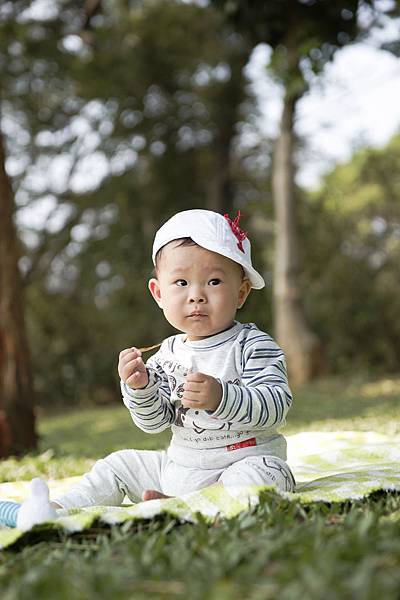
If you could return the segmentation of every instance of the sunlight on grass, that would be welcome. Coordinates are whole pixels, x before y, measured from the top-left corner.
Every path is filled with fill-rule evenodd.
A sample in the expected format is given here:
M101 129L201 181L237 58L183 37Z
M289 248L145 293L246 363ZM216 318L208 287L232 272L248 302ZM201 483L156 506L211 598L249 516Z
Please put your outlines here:
M39 420L39 429L41 440L41 446L43 450L51 448L58 453L66 454L81 455L92 458L98 458L117 450L125 448L158 449L166 447L170 436L168 431L156 435L148 434L140 430L132 421L127 409L123 406L95 408L80 410L79 409L56 416L45 416Z
M126 408L122 406L117 407L96 407L88 409L75 409L61 414L51 415L38 414L38 430L40 439L39 452L30 454L20 458L14 457L0 461L0 482L22 480L28 480L36 476L41 476L47 479L57 479L82 474L92 467L95 460L122 448L134 448L150 450L166 448L171 434L167 431L154 435L144 433L135 426Z
M376 382L367 383L361 386L360 391L361 395L366 398L380 396L378 397L393 396L398 396L400 399L400 378L393 379L383 379Z
M284 433L294 433L304 430L350 430L375 431L392 435L400 433L400 379L391 379L387 378L376 381L368 382L357 378L347 379L331 377L323 379L297 390L294 395L294 403L288 417L288 423Z

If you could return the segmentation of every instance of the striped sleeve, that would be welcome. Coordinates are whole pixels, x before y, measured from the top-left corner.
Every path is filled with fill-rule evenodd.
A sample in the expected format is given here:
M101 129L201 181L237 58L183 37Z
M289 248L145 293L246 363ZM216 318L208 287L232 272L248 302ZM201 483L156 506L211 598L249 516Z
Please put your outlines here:
M158 433L168 428L175 421L175 410L173 404L169 401L170 397L170 391L167 378L164 372L156 362L156 358L161 349L147 361L146 367L149 377L149 383L145 388L134 390L121 381L121 389L124 404L128 409L134 423L142 430L149 433Z
M292 403L292 395L288 385L285 358L282 350L271 337L257 329L252 329L249 334L244 344L242 356L242 386L220 380L223 390L222 398L219 406L212 416L225 422L240 423L249 427L258 429L276 427L284 423L286 415Z

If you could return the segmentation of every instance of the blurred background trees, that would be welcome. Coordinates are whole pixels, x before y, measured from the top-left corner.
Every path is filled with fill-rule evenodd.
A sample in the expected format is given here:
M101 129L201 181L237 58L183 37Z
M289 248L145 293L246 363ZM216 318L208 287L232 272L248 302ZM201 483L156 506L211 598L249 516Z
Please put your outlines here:
M332 369L341 372L382 373L399 371L400 351L400 328L398 315L400 242L400 136L396 136L384 149L364 149L356 152L348 164L339 166L326 176L319 191L306 195L301 216L301 237L304 242L304 268L301 281L307 291L307 311L323 342Z
M273 140L262 138L257 128L257 105L244 70L256 42L211 5L168 0L87 3L98 10L84 12L82 1L22 1L1 3L0 16L1 129L5 142L7 172L12 184L16 207L14 218L19 236L19 259L37 402L42 405L63 407L84 402L106 403L119 400L116 366L118 351L128 345L150 345L173 333L148 293L146 283L151 271L151 246L154 233L161 222L180 209L202 207L234 214L239 207L246 217L242 227L251 233L255 258L269 285L265 291L253 293L238 317L273 332L271 287L274 264L274 215L271 176ZM395 267L399 252L399 141L397 137L385 150L364 150L326 177L318 193L295 188L298 205L298 233L301 240L302 263L297 275L302 294L304 317L325 349L326 363L331 373L351 369L392 371L398 369L399 350L395 316L399 285ZM304 38L303 59L317 42Z
M296 384L305 383L320 373L324 369L323 348L317 334L311 329L304 308L304 294L300 282L301 265L299 256L298 217L299 210L295 183L296 167L295 161L296 139L294 128L298 103L307 92L312 81L317 77L339 49L368 34L369 29L381 25L382 16L399 14L399 9L392 7L380 11L375 0L337 0L331 3L304 0L275 2L236 0L213 0L213 4L222 9L226 19L254 45L265 43L271 47L272 53L269 69L270 75L283 87L283 103L279 133L274 145L271 179L276 231L273 276L273 309L275 334L286 355L292 380ZM370 14L368 25L361 25L360 13Z

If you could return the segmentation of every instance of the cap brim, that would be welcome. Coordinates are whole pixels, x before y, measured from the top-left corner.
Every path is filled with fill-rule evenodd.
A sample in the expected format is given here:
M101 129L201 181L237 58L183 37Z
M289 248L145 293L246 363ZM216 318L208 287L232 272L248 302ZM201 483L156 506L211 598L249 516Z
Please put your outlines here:
M265 281L261 275L253 268L251 270L247 268L244 268L245 272L251 283L253 289L261 289L265 287Z

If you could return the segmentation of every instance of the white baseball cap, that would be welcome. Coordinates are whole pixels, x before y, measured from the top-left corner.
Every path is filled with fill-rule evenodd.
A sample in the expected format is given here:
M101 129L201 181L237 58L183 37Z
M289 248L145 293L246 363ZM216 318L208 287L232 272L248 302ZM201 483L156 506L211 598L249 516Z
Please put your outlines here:
M190 238L201 247L224 256L241 265L244 270L254 289L262 289L265 285L264 278L253 268L251 260L251 245L246 233L239 228L240 211L233 222L229 217L212 211L201 209L193 209L180 212L171 217L156 233L153 245L152 258L154 266L157 252L164 246L175 239Z

